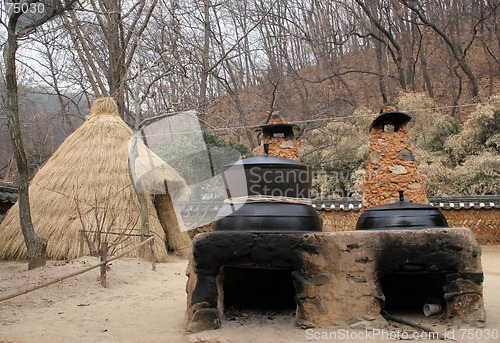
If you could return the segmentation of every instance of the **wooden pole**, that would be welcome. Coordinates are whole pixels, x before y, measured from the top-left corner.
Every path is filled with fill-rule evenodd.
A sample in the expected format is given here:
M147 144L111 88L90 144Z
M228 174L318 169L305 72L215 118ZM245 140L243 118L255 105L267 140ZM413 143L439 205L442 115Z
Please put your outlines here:
M80 230L79 243L79 257L81 257L83 256L84 246L84 229Z
M107 285L106 280L106 273L108 265L107 264L108 246L108 242L106 241L101 244L101 249L100 253L101 259L100 276L100 280L101 284L105 289Z
M150 257L152 265L152 270L155 271L156 271L156 259L154 251L154 240L151 240L149 243L150 253Z
M79 271L70 274L53 280L46 283L42 284L32 287L26 289L4 297L0 298L0 302L22 295L30 292L50 285L64 280L68 278L76 276L101 266L102 264L111 262L126 255L137 248L147 243L152 240L157 236L154 235L149 238L143 242L138 245L133 247L130 249L114 257L95 265L91 266Z

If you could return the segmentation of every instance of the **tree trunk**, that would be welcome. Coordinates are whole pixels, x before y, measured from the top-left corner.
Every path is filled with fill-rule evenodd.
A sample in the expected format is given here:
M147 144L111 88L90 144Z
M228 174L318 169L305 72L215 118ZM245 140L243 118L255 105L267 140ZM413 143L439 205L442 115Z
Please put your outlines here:
M15 24L8 27L8 36L6 44L4 48L5 80L7 95L7 111L8 125L19 175L18 186L19 196L18 200L20 219L20 224L24 239L27 249L29 262L28 269L32 269L46 265L46 253L47 241L43 238L37 235L33 227L30 210L28 188L28 165L21 135L19 119L18 92L15 58L18 45L15 33Z
M204 42L202 54L202 66L200 86L200 98L199 111L200 115L206 114L207 108L207 90L208 86L209 66L209 57L211 25L210 20L210 13L209 13L211 5L209 0L203 0L204 14Z
M129 172L131 176L131 181L134 187L140 206L140 217L141 239L142 243L150 233L149 226L149 212L147 196L141 189L137 189L136 184L134 179L135 175L135 161L138 156L138 150L134 150L131 154L129 149ZM142 114L140 98L140 94L142 78L142 71L141 60L139 60L139 67L137 81L134 92L135 120L135 124L134 131L137 133L140 129L140 123L142 119ZM139 253L140 257L145 258L147 252L147 248L145 245L140 248ZM147 253L151 254L151 250ZM150 250L151 246L149 246Z
M124 92L123 84L124 80L125 53L123 50L120 26L122 25L120 1L112 0L104 0L103 4L106 10L107 22L106 34L105 35L107 42L109 57L109 67L108 76L109 92L110 96L114 97L117 103L119 111L121 117L124 118L125 107Z
M427 46L428 42L424 41L424 37L420 34L421 54L421 68L424 81L424 88L426 89L429 96L430 97L434 99L435 96L433 87L431 79L428 68L427 59Z
M383 58L382 43L377 40L375 41L376 49L377 64L378 70L378 75L379 87L382 97L383 103L385 103L389 101L387 94L387 90L383 69Z
M456 76L458 80L458 85L456 93L455 91L453 92L454 96L454 101L452 106L451 116L456 117L458 117L460 113L459 111L460 109L458 105L459 105L459 101L462 95L462 77L459 72L458 67L459 66L455 66L452 73Z
M469 80L472 96L476 102L480 102L481 100L479 89L478 81L476 76L466 59L466 54L462 47L460 42L454 39L451 34L448 34L436 24L427 18L424 12L417 8L415 4L411 3L407 0L403 0L402 3L416 14L425 25L433 29L435 33L439 35L448 46L453 56L457 62L461 70L465 73ZM459 29L457 28L454 33L459 35ZM458 25L458 20L455 25Z
M384 27L381 22L377 17L381 15L376 15L379 11L377 8L377 4L375 1L371 1L367 4L360 0L355 0L369 18L372 25L371 29L373 33L379 31L382 35L386 37L388 41L386 49L389 49L393 60L396 65L398 73L398 77L400 85L403 91L407 91L407 85L405 77L405 69L403 65L403 53L401 48L393 34ZM381 45L381 41L386 41L381 37L377 39L377 49ZM386 102L387 95L383 95L384 102ZM389 47L389 43L394 47L395 51ZM381 52L377 51L377 59L378 57Z

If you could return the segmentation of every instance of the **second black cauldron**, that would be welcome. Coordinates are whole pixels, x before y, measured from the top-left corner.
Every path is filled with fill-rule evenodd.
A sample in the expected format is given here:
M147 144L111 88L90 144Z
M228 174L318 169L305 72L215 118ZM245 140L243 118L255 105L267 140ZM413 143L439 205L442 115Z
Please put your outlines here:
M429 205L408 203L404 201L403 191L399 191L400 195L400 201L396 203L392 204L377 206L366 210L359 218L356 226L356 230L410 230L432 228L436 228L449 227L446 219L439 209Z

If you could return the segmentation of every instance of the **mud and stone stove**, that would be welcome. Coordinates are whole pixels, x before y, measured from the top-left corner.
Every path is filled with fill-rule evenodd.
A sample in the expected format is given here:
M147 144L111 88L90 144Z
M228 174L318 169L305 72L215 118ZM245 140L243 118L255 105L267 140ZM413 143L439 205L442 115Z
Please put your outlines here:
M447 321L482 326L485 322L482 288L483 276L481 264L481 249L471 231L466 228L422 227L418 229L362 230L339 232L321 232L321 222L303 194L309 194L302 191L268 201L277 194L249 194L250 201L231 213L225 213L235 204L229 199L213 232L199 234L193 238L192 255L188 264L187 303L187 331L194 332L221 327L227 308L255 306L263 311L288 309L295 312L296 325L303 328L319 327L384 328L387 324L382 311L421 311L423 303L430 299L441 302L445 309L441 316ZM260 182L263 178L252 179L255 173L254 167L259 167L259 172L269 172L267 181L278 175L284 180L283 175L294 176L301 172L309 175L310 168L298 162L272 156L262 156L241 162L248 176L247 182ZM310 189L310 176L303 178L301 186ZM272 187L285 191L289 185L278 183ZM269 135L283 138L279 133ZM273 128L282 129L282 124Z

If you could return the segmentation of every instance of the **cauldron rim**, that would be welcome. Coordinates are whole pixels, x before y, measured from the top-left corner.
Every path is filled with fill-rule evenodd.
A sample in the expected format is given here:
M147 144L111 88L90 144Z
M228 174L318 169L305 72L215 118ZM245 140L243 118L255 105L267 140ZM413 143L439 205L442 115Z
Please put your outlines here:
M223 169L227 169L233 166L259 166L270 167L293 168L302 168L309 167L307 164L289 159L275 156L262 155L264 156L256 156L238 160L234 163L223 166Z

